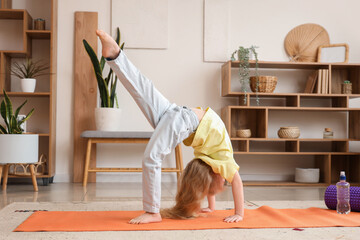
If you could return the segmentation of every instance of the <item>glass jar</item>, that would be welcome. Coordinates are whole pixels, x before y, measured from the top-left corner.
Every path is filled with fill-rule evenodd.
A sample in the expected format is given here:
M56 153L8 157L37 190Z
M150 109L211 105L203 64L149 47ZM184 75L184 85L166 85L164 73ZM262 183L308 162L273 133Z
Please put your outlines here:
M325 128L323 133L323 137L324 139L327 138L333 138L333 132L331 128Z

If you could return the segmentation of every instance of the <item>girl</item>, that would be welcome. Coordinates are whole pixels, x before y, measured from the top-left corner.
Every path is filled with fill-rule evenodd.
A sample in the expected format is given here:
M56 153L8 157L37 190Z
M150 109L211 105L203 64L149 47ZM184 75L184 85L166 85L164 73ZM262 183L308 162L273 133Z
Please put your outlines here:
M222 190L225 179L231 183L235 208L234 215L225 218L224 222L237 222L243 219L244 211L243 202L244 202L242 181L238 172L239 167L233 159L233 152L230 139L223 123L219 116L210 107L205 111L201 109L183 107L170 102L153 86L152 82L143 75L139 71L129 60L110 35L101 30L97 30L96 33L102 44L102 54L119 79L138 105L153 128L154 132L145 150L143 161L143 208L145 213L131 220L130 223L135 224L157 222L162 221L162 216L168 218L179 218L184 219L194 217L200 212L212 212L215 208L215 194ZM193 147L195 158L186 167L182 175L176 198L176 205L172 208L160 211L161 189L161 162L183 140L185 145ZM208 200L208 207L200 210L200 203L206 196Z

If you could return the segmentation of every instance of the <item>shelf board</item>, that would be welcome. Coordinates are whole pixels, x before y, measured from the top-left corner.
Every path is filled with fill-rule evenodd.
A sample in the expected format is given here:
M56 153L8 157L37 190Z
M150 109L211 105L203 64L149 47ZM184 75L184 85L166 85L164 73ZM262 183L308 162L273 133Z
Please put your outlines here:
M24 92L9 92L5 93L9 96L16 97L49 97L50 95L50 93L48 92L36 92L32 93ZM0 93L0 96L3 96L3 93Z
M251 97L259 96L260 98L262 97L271 98L290 97L298 97L296 96L305 97L323 98L342 97L359 98L360 94L328 94L308 93L261 93L245 92L247 93L241 92L230 92L224 96L229 97L241 97L245 95L249 95Z
M9 19L22 20L24 18L24 14L25 10L13 9L0 9L0 19Z
M299 62L269 61L258 61L258 68L264 68L285 69L328 69L330 65L338 68L345 67L353 66L355 67L360 66L360 63L330 63L308 62ZM231 67L234 68L238 68L239 66L239 61L229 61L224 64L226 64L231 63ZM249 61L251 69L255 67L255 60L251 60Z
M51 135L48 133L39 133L38 135L41 137L48 137Z
M16 51L0 51L1 52L5 54L7 56L17 58L24 58L28 56L29 54L25 51L18 51L14 50Z
M359 155L359 152L246 152L234 151L233 154L236 155Z
M31 176L29 175L13 175L9 174L8 177L9 178L31 178ZM36 178L47 178L52 176L50 175L44 175L38 174L40 175L36 175Z
M323 186L325 187L329 185L330 184L324 183L304 183L290 182L272 181L243 181L244 186L310 186L319 187Z
M27 30L26 33L31 39L50 39L51 37L51 31L49 30Z
M360 139L356 139L336 138L330 138L326 139L320 138L300 138L296 139L290 138L246 138L232 137L231 140L240 140L259 141L275 141L273 142L280 141L292 141L297 142L295 141L306 142L323 142L344 141L360 141Z
M22 134L37 134L41 137L48 137L51 135L48 133L43 133L31 132L27 132Z
M228 106L229 108L234 109L241 109L245 110L254 109L263 110L267 109L272 110L282 110L303 111L360 111L360 108L353 108L333 107L294 107L280 106L282 107L274 106L237 106L233 105L235 106Z

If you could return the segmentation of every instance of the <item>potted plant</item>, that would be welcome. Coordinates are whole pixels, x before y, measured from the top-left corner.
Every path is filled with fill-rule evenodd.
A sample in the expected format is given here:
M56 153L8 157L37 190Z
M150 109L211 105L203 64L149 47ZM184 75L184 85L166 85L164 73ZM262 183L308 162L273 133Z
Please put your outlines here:
M33 92L35 91L36 83L36 77L48 74L47 70L49 69L49 66L41 61L42 60L36 61L31 60L33 59L26 58L26 61L21 63L15 62L12 65L10 69L11 74L14 75L20 79L21 79L21 88L23 92Z
M95 109L95 121L97 130L104 131L114 131L118 130L119 124L118 124L121 112L119 108L116 94L117 78L111 68L104 79L104 72L105 60L102 56L99 62L97 55L92 48L88 42L84 38L83 42L85 49L88 54L93 66L95 75L97 80L100 97L100 107ZM120 47L120 31L117 27L117 36L115 40L122 50L124 47L124 42Z
M246 48L242 46L241 46L231 54L231 61L237 61L235 56L236 54L239 62L239 79L241 86L241 90L239 91L246 93L248 88L250 84L250 63L249 61L253 55L255 59L255 68L256 82L255 89L256 93L258 92L258 88L259 84L258 79L258 54L256 51L257 46L252 46L248 48ZM244 97L244 104L246 104L247 100L246 95ZM257 95L257 102L259 105L259 100Z
M34 111L33 109L23 118L18 118L21 109L27 102L27 100L18 107L14 113L12 103L5 91L3 91L4 97L0 105L0 112L3 119L4 125L0 124L0 164L17 163L33 163L38 162L38 148L39 138L38 134L23 134L23 130L21 127L22 124L30 118Z
M342 84L342 94L352 94L352 84L349 80L345 80Z

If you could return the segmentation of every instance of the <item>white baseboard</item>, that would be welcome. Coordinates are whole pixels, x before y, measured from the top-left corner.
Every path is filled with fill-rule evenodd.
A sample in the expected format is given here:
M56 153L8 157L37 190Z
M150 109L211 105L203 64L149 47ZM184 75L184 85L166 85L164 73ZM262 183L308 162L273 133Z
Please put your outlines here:
M142 178L141 173L97 173L97 182L142 182ZM289 175L267 174L241 174L242 181L294 181L294 175ZM72 182L72 175L66 174L55 174L54 182ZM162 182L176 182L176 173L166 173L162 175Z
M141 183L142 181L142 174L140 173L97 173L97 182L137 182ZM54 178L54 182L73 182L73 176L69 174L55 174ZM162 182L176 182L176 173L164 173L166 174L162 174Z

